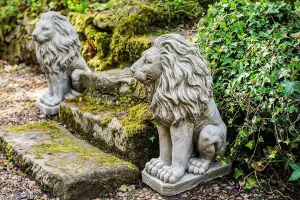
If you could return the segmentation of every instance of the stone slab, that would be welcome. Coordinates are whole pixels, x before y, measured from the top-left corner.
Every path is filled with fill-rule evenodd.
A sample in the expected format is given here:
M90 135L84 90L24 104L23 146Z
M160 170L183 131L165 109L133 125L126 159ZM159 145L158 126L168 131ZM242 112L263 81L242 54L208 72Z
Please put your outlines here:
M43 103L39 100L36 102L36 106L46 115L57 115L59 111L59 105L57 105L53 107L48 106Z
M47 122L43 122L30 125L14 126L0 127L0 149L4 150L9 158L14 160L24 172L29 174L41 187L43 191L48 192L51 196L63 199L94 199L100 196L104 196L112 192L123 184L131 184L136 182L139 178L139 170L135 166L116 157L105 153L101 151L97 148L92 146L88 143L75 137L67 130L58 124Z
M80 106L66 102L62 102L59 113L59 118L66 126L73 133L83 138L100 149L118 156L127 161L131 162L141 169L143 169L146 163L153 157L158 156L159 152L158 141L158 135L157 130L150 119L140 122L144 124L144 128L139 130L135 133L130 133L126 132L126 128L122 125L122 119L128 116L128 112L125 111L120 114L114 113L114 110L104 111L96 114L81 110ZM154 141L149 140L151 137L155 137ZM106 119L110 119L110 121L103 123Z
M189 190L195 187L201 183L207 182L229 174L231 171L231 163L229 163L223 166L220 162L216 162L212 163L210 168L205 174L199 175L195 175L187 173L186 174L183 178L176 183L175 184L165 183L156 177L153 176L148 174L144 169L142 173L142 178L143 182L149 186L154 190L162 195L168 196L172 196L183 192L187 190Z

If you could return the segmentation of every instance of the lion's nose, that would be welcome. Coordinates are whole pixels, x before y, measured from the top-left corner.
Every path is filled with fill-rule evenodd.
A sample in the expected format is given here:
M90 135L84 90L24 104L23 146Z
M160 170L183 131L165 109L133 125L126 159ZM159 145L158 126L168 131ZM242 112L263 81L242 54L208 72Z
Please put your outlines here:
M33 40L36 40L37 36L37 35L33 33L33 34L30 35L33 37Z

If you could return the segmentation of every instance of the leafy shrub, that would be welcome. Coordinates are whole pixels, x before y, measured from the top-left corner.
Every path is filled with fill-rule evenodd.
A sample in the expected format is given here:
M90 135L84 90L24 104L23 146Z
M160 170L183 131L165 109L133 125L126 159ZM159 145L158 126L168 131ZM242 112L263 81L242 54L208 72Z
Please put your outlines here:
M300 104L300 52L300 19L299 4L295 3L294 7L282 1L270 2L264 0L257 2L252 2L248 0L222 0L209 8L206 18L200 20L198 42L203 54L210 63L210 67L214 77L214 94L219 107L229 127L229 134L228 155L236 161L235 177L238 178L247 173L251 173L245 183L246 189L256 185L252 174L259 174L266 169L277 167L289 169L289 165L295 170L290 180L300 179L300 164L298 164L300 155L300 116L299 112Z

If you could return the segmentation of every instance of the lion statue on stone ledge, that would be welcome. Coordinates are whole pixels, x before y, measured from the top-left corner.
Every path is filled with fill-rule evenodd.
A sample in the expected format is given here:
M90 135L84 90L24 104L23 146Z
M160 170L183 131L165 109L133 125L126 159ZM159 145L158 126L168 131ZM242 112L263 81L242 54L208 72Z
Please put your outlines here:
M154 46L143 52L141 58L132 65L131 69L134 77L139 81L145 85L149 98L151 111L158 122L158 126L160 149L160 154L159 158L154 158L146 163L145 170L152 175L167 183L175 183L183 177L186 170L196 175L205 173L208 170L211 163L215 158L224 155L226 148L226 139L227 129L220 115L213 98L212 79L211 75L207 67L207 63L203 58L198 48L195 44L187 42L183 37L177 34L169 34L158 37L154 42Z
M42 14L40 20L36 25L32 35L36 45L36 54L38 61L46 75L48 86L48 92L39 100L44 104L51 107L57 105L65 99L70 99L80 94L82 89L79 83L79 78L82 73L91 72L80 53L82 48L76 31L69 21L68 18L56 12L50 11Z

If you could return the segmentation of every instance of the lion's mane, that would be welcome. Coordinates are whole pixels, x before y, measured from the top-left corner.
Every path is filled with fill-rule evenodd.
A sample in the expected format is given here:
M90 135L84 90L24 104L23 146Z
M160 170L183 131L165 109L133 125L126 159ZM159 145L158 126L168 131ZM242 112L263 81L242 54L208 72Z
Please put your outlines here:
M209 102L212 97L212 78L210 72L207 67L207 63L202 56L198 47L194 44L186 41L182 36L175 34L168 34L157 38L154 42L154 48L157 48L159 52L163 71L161 75L152 87L151 103L150 107L153 113L154 117L166 120L172 123L175 123L187 119L194 121L195 118L199 117L207 107Z
M45 13L41 15L41 20L49 21L51 23L55 33L52 39L42 44L36 43L37 53L37 58L41 66L42 70L46 70L49 73L56 73L65 72L72 62L75 57L79 57L82 47L80 42L76 31L73 27L69 21L67 17L54 12L48 11L50 12Z

